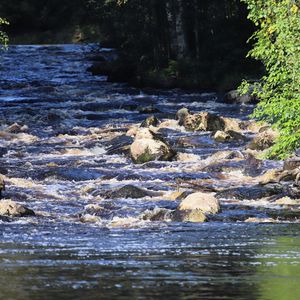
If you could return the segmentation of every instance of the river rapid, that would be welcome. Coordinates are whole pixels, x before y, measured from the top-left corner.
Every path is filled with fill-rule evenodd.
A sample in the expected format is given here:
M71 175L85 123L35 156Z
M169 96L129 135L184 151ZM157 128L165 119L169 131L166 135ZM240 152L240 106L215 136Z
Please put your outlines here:
M300 292L300 223L280 216L283 208L264 200L220 198L222 211L205 223L192 223L172 222L166 218L158 221L149 220L153 211L175 209L180 202L167 200L167 195L176 189L176 180L200 180L213 186L224 187L239 186L247 188L249 182L255 183L256 178L243 175L244 161L236 162L225 172L203 171L203 164L213 154L221 150L242 151L243 145L236 143L215 143L208 132L188 133L181 130L166 130L168 140L178 152L190 154L189 159L169 162L153 162L139 165L133 164L129 156L112 151L113 139L125 134L129 127L140 123L149 115L141 112L143 107L154 105L158 112L154 114L161 119L174 119L177 110L185 106L194 112L205 111L245 120L254 107L222 103L222 95L210 92L197 92L189 93L178 90L140 90L121 84L107 82L105 77L90 75L86 70L92 63L87 59L92 47L88 45L60 45L56 46L11 46L8 51L0 54L0 124L2 132L0 139L0 172L6 176L6 190L2 195L35 210L37 216L13 219L8 222L0 221L0 300L77 299L234 299L291 300L298 299ZM158 196L139 199L103 199L103 193L129 184L156 192ZM24 132L3 134L4 129L16 122L27 127ZM244 222L249 217L266 218L279 216L277 223ZM86 208L92 205L102 205L102 215L91 215ZM280 162L264 161L260 171L282 166Z

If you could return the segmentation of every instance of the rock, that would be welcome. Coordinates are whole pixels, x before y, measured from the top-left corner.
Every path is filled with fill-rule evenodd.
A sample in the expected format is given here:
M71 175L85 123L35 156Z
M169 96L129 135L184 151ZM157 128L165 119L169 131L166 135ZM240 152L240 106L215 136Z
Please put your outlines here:
M278 178L281 173L281 171L277 169L273 169L266 171L264 174L259 177L260 178L259 183L263 185L270 183L274 183L278 182Z
M159 130L160 129L162 129L167 128L175 130L182 131L183 127L179 125L179 122L175 120L166 120L162 122L158 125Z
M2 191L6 190L5 189L5 185L4 176L0 174L0 200L2 196Z
M283 170L293 170L300 167L300 158L298 157L295 157L288 159L284 161Z
M218 142L229 142L233 141L242 142L246 141L247 139L245 136L235 131L231 130L227 130L225 131L217 131L214 135L214 139Z
M148 129L145 128L138 131L136 135L135 140L130 147L130 152L132 159L134 163L143 163L155 160L159 160L166 161L171 160L176 154L167 143Z
M226 132L222 131L217 131L214 135L214 139L218 142L229 142L231 140L231 136Z
M223 173L221 172L227 173L238 170L242 170L244 167L244 163L241 161L232 161L224 160L226 161L216 162L212 163L202 168L201 171L205 172L214 173Z
M292 199L289 197L284 197L282 198L281 198L275 201L275 204L282 205L293 205L300 206L300 200L298 199Z
M217 200L213 194L198 192L196 193L191 194L183 200L180 204L178 208L179 211L194 210L200 210L202 213L207 214L214 214L218 212L219 212L220 208L219 201Z
M267 197L280 194L283 192L283 187L280 185L275 184L273 185L263 186L259 185L249 186L237 187L226 189L217 193L215 198L222 199L235 199L242 200L249 199L256 200Z
M160 122L156 117L152 115L153 116L150 116L145 120L141 123L140 127L150 128L148 127L153 126L155 127L158 126Z
M176 158L177 161L184 162L196 162L200 160L200 157L197 155L189 153L177 153Z
M259 176L263 171L263 161L256 158L253 155L249 154L248 154L246 159L244 163L245 167L244 165L243 173L244 175L254 177Z
M224 122L226 131L227 131L231 130L236 131L244 130L245 128L244 122L243 122L238 119L225 117L221 117Z
M109 146L106 150L108 155L119 154L129 154L130 146L132 144L133 140L133 138L129 136L126 134L127 135L122 135L115 138L114 138L108 142Z
M190 115L190 111L186 108L181 108L181 109L177 111L175 119L178 120L178 124L181 126L185 125L184 124L184 119L188 116Z
M12 133L23 133L28 131L28 127L26 125L22 126L17 123L15 123L11 125L6 129L7 132Z
M1 200L0 203L0 215L2 216L21 217L29 216L33 216L35 215L34 211L33 211L30 209L11 200Z
M184 222L201 223L205 222L207 218L206 216L201 210L197 209L195 210L181 210L183 211L176 210L172 215L172 221L177 222Z
M87 69L88 72L92 73L92 75L101 75L106 76L110 75L112 71L112 67L110 63L108 62L103 61L101 62L95 62L89 67Z
M176 201L177 200L182 200L187 197L187 192L185 191L175 191L170 194L165 196L165 199L170 200Z
M244 95L240 95L240 93L236 90L232 90L230 91L224 95L223 101L227 103L247 104L254 104L258 102L258 98L252 95L251 96L251 91L248 93Z
M205 160L210 161L216 161L225 160L240 159L244 159L244 157L242 153L238 151L227 150L221 151L216 152Z
M126 133L126 136L135 137L135 136L137 133L139 129L139 127L135 126L131 126L133 127L130 127Z
M224 130L225 128L225 124L224 120L220 117L216 115L206 112L202 112L195 114L190 114L188 109L184 108L181 108L176 114L176 118L178 121L180 126L184 126L186 130L191 131L213 131Z
M169 209L156 207L152 210L147 210L147 211L143 213L142 218L143 220L158 221L164 222L173 220L172 219L172 211L170 210Z
M268 130L258 133L254 138L249 144L247 147L248 148L252 150L263 150L267 149L275 144L275 142L278 137L278 133L271 129L268 129Z
M150 191L136 187L132 185L127 185L125 186L124 186L119 189L106 193L104 197L106 198L115 199L125 198L125 199L129 198L136 199L147 197L151 197L160 196L161 194L162 193Z

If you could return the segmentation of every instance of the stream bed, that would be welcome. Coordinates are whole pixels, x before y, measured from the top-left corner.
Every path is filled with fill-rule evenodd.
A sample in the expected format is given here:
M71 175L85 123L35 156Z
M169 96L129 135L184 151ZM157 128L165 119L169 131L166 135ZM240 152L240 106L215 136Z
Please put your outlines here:
M149 106L156 109L155 115L161 119L174 119L179 108L186 107L195 112L206 111L224 116L245 120L254 108L250 105L224 104L221 95L211 92L184 92L180 90L140 90L123 84L107 82L104 76L93 76L86 71L91 63L88 58L92 45L54 45L50 46L11 46L8 51L0 54L0 172L6 176L6 189L2 195L34 210L37 216L0 221L0 300L77 299L234 299L291 300L298 299L300 294L300 222L282 216L282 208L263 199L238 199L227 197L221 198L221 213L204 223L186 223L167 220L151 220L147 217L155 210L174 210L180 202L167 200L164 195L176 190L176 180L199 180L220 187L240 186L246 192L248 182L256 183L256 178L243 175L246 161L238 161L220 171L203 168L203 162L220 150L241 152L244 145L237 143L216 143L207 132L195 133L166 129L168 141L179 152L187 154L194 159L165 162L156 161L139 165L133 164L130 157L113 150L113 140L123 135L130 127L140 123L149 116L142 109ZM155 192L158 196L139 199L103 199L104 193L129 184ZM274 223L244 222L248 218L267 218L276 216L279 221ZM4 134L5 128L16 122L24 127L22 132ZM93 205L101 205L104 215L93 217L86 211ZM260 172L281 166L281 162L264 161Z

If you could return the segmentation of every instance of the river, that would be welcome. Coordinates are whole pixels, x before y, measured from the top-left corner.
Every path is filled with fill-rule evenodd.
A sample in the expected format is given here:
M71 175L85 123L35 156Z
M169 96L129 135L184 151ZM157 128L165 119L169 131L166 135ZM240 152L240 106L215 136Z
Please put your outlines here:
M148 115L138 112L143 106L154 105L160 111L156 114L160 119L173 118L177 110L185 106L196 112L204 110L225 116L246 119L254 107L224 104L219 94L211 92L197 92L189 93L178 90L139 90L126 85L106 82L105 77L91 75L85 71L90 64L86 57L91 49L91 45L60 45L56 46L11 46L7 52L0 53L0 119L2 128L17 122L28 127L27 131L8 138L0 139L0 172L8 177L4 198L10 198L33 209L37 216L0 223L0 299L6 300L75 299L232 299L291 300L298 299L300 294L300 226L299 222L257 223L242 222L247 216L267 217L268 205L262 201L244 201L237 203L224 199L222 203L222 213L216 218L204 223L183 223L163 221L150 221L139 217L156 209L173 210L179 203L161 198L102 200L101 192L130 184L160 192L172 191L175 178L209 180L214 184L227 186L243 180L238 170L221 182L218 176L196 169L201 160L218 151L226 149L240 151L241 146L236 144L227 145L214 143L208 134L189 134L195 141L193 147L177 146L177 150L197 156L199 161L154 162L142 165L134 165L129 158L121 154L108 153L110 139L125 132L129 126L143 121ZM107 214L93 222L82 222L85 206L100 203ZM170 131L167 136L171 143L188 134L178 131ZM264 168L279 166L278 162L265 161Z

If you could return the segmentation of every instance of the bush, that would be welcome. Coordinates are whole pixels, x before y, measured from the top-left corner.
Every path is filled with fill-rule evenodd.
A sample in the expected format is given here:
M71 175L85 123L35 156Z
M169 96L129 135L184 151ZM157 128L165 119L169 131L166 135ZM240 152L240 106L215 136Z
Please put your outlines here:
M258 28L251 39L255 41L254 47L247 55L263 62L266 71L260 82L256 83L253 93L261 100L254 112L253 116L261 120L266 121L279 130L280 135L275 144L266 155L270 158L276 158L281 159L285 158L294 150L300 147L300 4L298 0L241 0L247 4L249 10L249 14L248 18L253 21ZM243 82L240 88L240 92L244 93L248 90L249 86L248 82Z
M6 33L0 30L0 44L0 49L6 48L7 46L8 41L8 37ZM8 23L5 19L1 18L0 19L0 29L1 29L2 24L3 25L8 25Z

